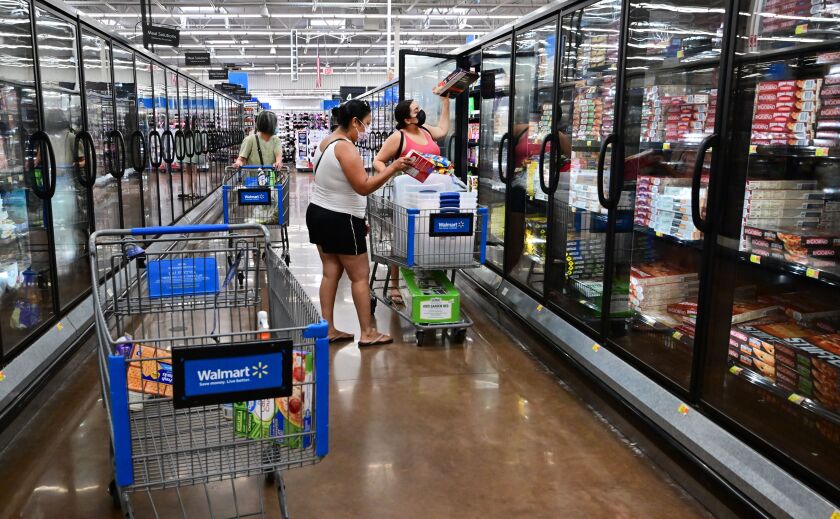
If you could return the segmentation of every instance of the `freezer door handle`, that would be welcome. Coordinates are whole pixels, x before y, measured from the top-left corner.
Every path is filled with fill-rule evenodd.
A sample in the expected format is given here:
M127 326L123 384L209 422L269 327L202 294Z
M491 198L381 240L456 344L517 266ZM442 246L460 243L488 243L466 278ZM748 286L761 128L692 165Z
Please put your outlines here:
M148 148L150 151L150 164L153 169L157 169L161 166L162 160L162 142L160 133L156 130L151 130L148 135Z
M615 134L611 133L602 141L599 153L597 165L597 192L599 201L602 206L607 209L611 209L612 201L605 196L603 183L604 179L604 169L607 149L615 140Z
M544 166L546 150L548 143L558 140L554 134L548 134L544 139L541 146L539 158L539 166L538 173L541 190L548 195L552 194L551 184L552 184L553 161L549 160L549 185L546 185L544 177Z
M76 135L74 148L78 153L79 145L82 144L82 157L85 161L83 166L79 164L78 155L75 164L77 177L80 184L86 188L91 188L94 184L96 177L97 168L95 147L93 139L89 132L85 131L81 131Z
M110 162L110 172L113 177L120 180L124 175L125 165L125 144L123 134L118 130L111 130L108 134L108 142L111 144L109 152ZM113 154L115 150L117 154Z
M194 135L192 129L187 129L183 133L185 152L187 158L191 158L195 155L194 140Z
M147 156L148 154L143 133L139 130L136 130L131 134L130 143L132 168L138 173L142 173L146 168Z
M174 134L174 139L175 157L179 162L183 162L185 156L186 141L185 134L183 130L179 128Z
M210 152L209 134L207 130L201 130L200 133L201 138L202 154L206 154Z
M36 150L40 153L39 162L41 174L40 179L40 185L37 177L33 178L32 189L38 198L45 200L50 198L54 192L53 186L55 182L55 155L48 135L44 131L40 130L32 134L27 141L27 159L32 161L33 165L32 169L33 175L35 171L34 163L36 158ZM46 168L43 166L46 158ZM42 152L46 149L46 155Z
M498 152L497 163L499 177L503 184L507 184L507 180L503 172L502 163L502 158L505 147L505 142L509 140L509 134L505 133L500 140Z
M701 217L700 204L700 192L703 166L706 154L709 148L714 147L718 140L718 134L712 134L705 138L699 145L695 160L692 177L691 194L691 201L692 219L695 227L703 233L707 233L707 222Z
M172 130L168 129L163 132L161 136L162 144L162 158L164 163L171 165L174 161L174 157L173 155L175 142Z
M447 146L446 153L447 151L447 157L450 161L454 162L454 149L453 145L455 142L456 136L454 133L449 139Z

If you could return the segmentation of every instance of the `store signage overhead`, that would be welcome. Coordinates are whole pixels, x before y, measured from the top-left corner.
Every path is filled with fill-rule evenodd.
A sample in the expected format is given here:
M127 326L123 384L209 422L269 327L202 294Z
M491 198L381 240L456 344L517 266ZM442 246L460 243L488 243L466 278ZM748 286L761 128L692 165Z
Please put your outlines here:
M228 70L224 69L210 69L208 72L209 76L209 80L228 80Z
M176 47L179 45L180 33L178 29L160 26L150 25L148 24L143 26L143 36L144 44L149 45L162 45Z
M209 52L201 52L197 53L185 53L185 66L208 66L211 64L210 60L210 56Z
M242 88L238 85L236 85L229 83L222 83L217 85L217 86L221 91L230 93L234 93L240 88Z

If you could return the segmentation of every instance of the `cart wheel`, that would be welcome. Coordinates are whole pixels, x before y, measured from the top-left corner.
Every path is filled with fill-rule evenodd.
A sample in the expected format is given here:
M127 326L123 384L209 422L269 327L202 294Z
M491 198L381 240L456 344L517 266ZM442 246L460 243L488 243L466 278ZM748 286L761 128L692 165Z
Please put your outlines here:
M464 328L460 328L452 331L450 335L452 342L456 344L460 344L465 343L467 330Z
M121 508L121 504L120 499L119 492L116 485L115 480L111 480L108 487L108 493L111 497L113 506L118 509Z
M425 338L426 332L423 330L417 330L415 335L416 337L416 342L417 346L421 346L423 343Z
M370 301L370 308L371 314L372 316L375 312L377 304L378 301L376 297L371 296Z
M268 483L273 484L275 481L275 471L270 471L272 472L267 472L265 475L265 481Z

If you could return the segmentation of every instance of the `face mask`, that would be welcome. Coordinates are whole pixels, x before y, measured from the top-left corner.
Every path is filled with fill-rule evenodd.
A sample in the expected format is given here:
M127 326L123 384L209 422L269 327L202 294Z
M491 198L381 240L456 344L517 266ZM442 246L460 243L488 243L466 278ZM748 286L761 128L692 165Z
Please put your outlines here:
M424 110L420 110L417 115L417 121L418 119L417 125L420 126L424 125L424 124L426 120L426 114Z
M370 131L370 125L364 125L364 123L362 123L364 130L358 132L358 136L357 141L358 142L366 140L368 135Z

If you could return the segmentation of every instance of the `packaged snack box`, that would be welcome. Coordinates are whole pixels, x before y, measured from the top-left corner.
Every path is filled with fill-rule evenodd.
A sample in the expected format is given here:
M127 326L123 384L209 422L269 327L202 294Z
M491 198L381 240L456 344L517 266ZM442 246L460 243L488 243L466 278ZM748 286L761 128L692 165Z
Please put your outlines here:
M274 399L277 411L270 424L269 435L281 444L285 445L291 448L307 448L311 446L311 436L306 434L312 432L312 404L314 396L312 390L314 360L311 352L295 350L293 354L293 381L292 396Z
M171 354L168 350L135 344L130 355L126 360L135 362L127 362L127 384L130 391L159 396L172 397L172 375ZM144 360L137 363L136 359L159 359L157 360Z

